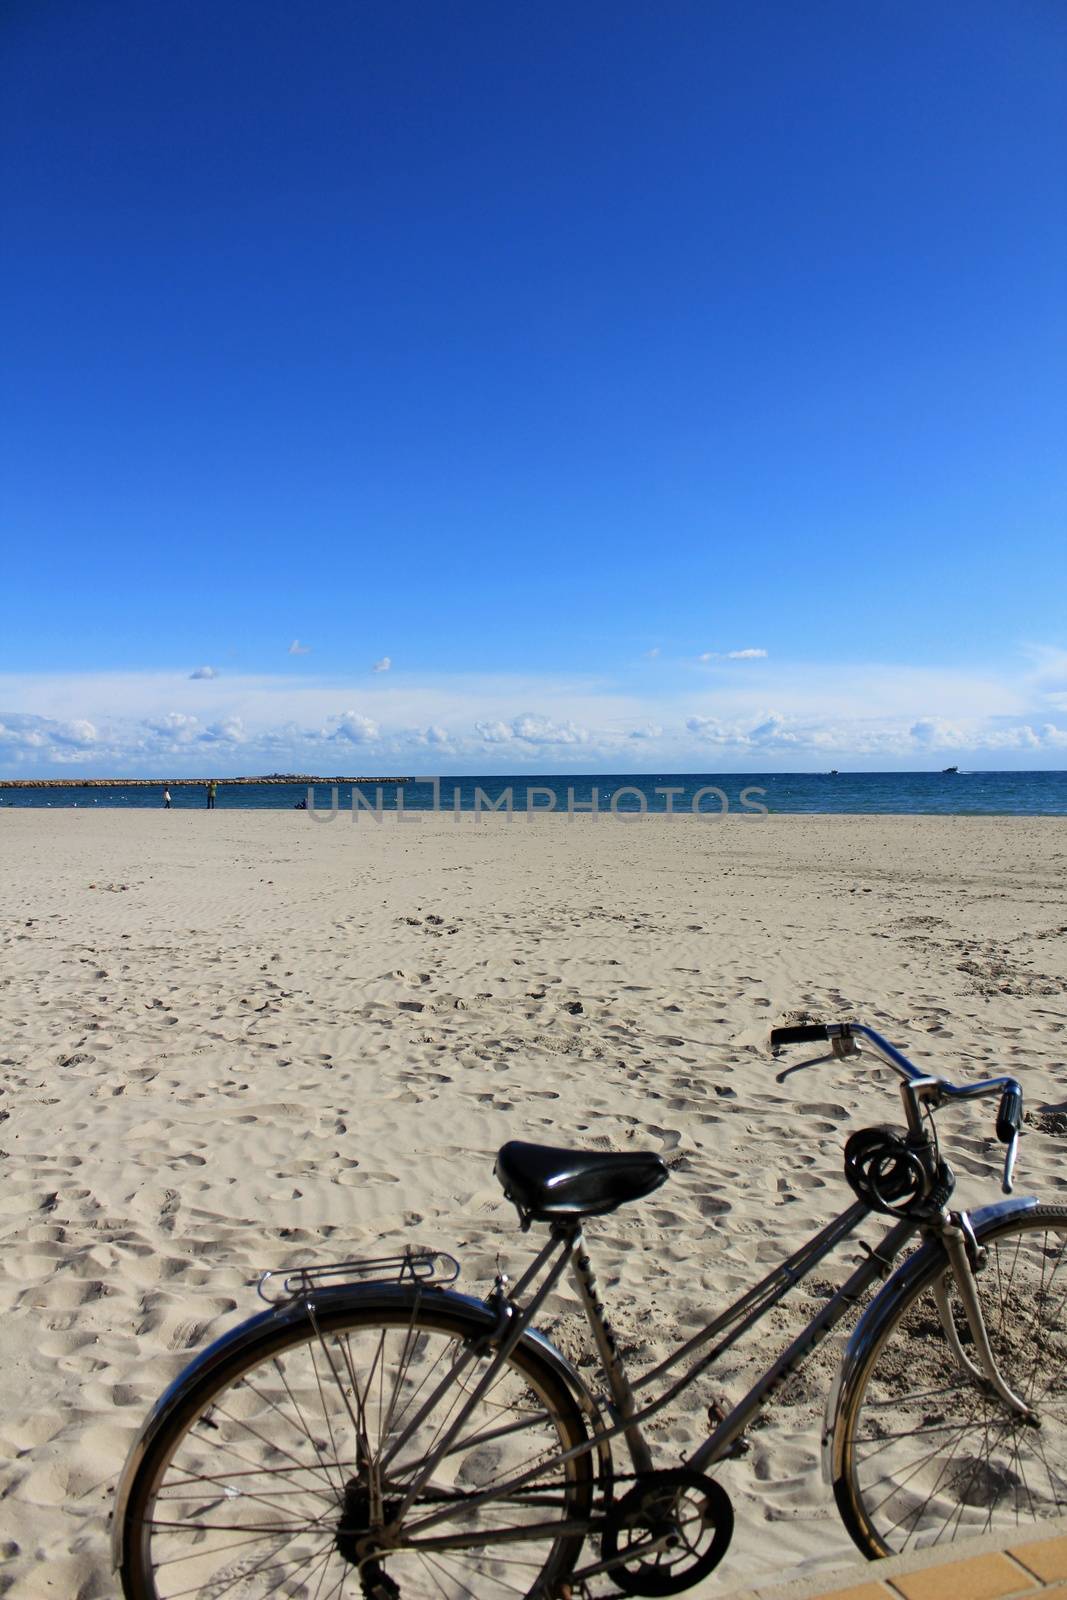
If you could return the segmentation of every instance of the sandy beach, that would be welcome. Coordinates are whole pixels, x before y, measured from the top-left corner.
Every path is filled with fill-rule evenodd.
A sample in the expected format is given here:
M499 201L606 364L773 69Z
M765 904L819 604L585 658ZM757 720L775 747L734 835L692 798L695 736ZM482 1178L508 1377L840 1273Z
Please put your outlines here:
M106 1550L111 1493L130 1441L152 1400L197 1348L258 1309L255 1275L295 1259L325 1261L413 1238L457 1251L469 1293L487 1288L499 1255L516 1267L531 1251L491 1173L495 1150L507 1139L662 1152L673 1172L664 1189L588 1228L591 1252L623 1343L638 1370L849 1202L839 1157L846 1134L866 1122L897 1121L896 1090L870 1063L837 1063L777 1081L768 1030L795 1012L867 1020L930 1070L961 1078L1009 1070L1022 1080L1032 1119L1020 1148L1019 1190L1058 1200L1067 1187L1067 1062L1067 820L827 817L476 820L426 816L414 824L314 820L292 812L6 811L0 819L3 964L0 970L0 1553L0 1593L87 1600L116 1593ZM818 1470L818 1424L835 1343L753 1433L751 1454L721 1472L738 1514L734 1546L705 1595L807 1563L856 1560ZM738 1397L773 1345L765 1328L651 1429L666 1466L697 1442L714 1396ZM943 1114L940 1128L966 1204L997 1198L1000 1161L988 1107ZM552 1300L545 1322L568 1355L586 1360L571 1289ZM816 1303L801 1291L773 1315L772 1335L783 1343Z

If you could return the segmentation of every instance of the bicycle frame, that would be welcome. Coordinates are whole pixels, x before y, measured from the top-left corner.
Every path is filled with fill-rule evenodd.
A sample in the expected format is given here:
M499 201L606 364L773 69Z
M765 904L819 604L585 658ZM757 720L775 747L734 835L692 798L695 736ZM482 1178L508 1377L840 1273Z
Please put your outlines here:
M651 1470L654 1461L642 1427L688 1388L851 1235L881 1200L856 1200L685 1342L633 1382L629 1378L590 1263L580 1218L551 1222L549 1237L513 1288L503 1273L482 1302L457 1295L474 1330L458 1344L451 1366L403 1417L403 1425L376 1462L372 1493L382 1494L382 1474L452 1387L464 1397L448 1407L445 1425L390 1512L376 1556L397 1548L444 1550L468 1546L471 1534L450 1532L455 1506L428 1504L407 1516L444 1457L536 1425L537 1419L503 1423L467 1435L469 1419L519 1344L531 1347L572 1392L586 1414L586 1438L461 1499L465 1513L527 1490L532 1504L561 1502L536 1498L544 1472L580 1457L592 1457L601 1497L577 1512L566 1497L562 1519L520 1527L479 1529L479 1545L598 1532L606 1528L612 1499L611 1441L624 1438L636 1476ZM934 1296L948 1343L961 1369L996 1392L1003 1404L1032 1421L1035 1415L1002 1379L991 1351L974 1277L979 1255L976 1234L1005 1215L1036 1204L1023 1198L984 1208L969 1218L947 1210L950 1174L934 1201L892 1220L875 1247L862 1243L865 1255L796 1337L725 1416L710 1407L712 1430L685 1463L696 1473L706 1471L739 1449L746 1429L777 1390L882 1278L888 1280L853 1332L830 1402L845 1394L868 1351L935 1260L939 1264ZM271 1316L306 1317L321 1343L317 1311L328 1299L335 1312L339 1298L405 1294L413 1325L424 1296L454 1296L448 1288L422 1285L426 1271L411 1266L412 1288L369 1281L338 1285L336 1277L360 1267L381 1268L382 1262L336 1264L287 1279L279 1306L225 1337L195 1361L160 1398L131 1450L116 1499L115 1558L119 1564L127 1496L151 1437L198 1381L203 1366L246 1343ZM1019 1097L1005 1169L1004 1190L1010 1192L1022 1096L1014 1079L1000 1078L962 1087L923 1074L879 1035L859 1024L826 1024L821 1033L837 1058L854 1053L861 1036L898 1076L911 1143L930 1176L940 1171L935 1140L924 1127L924 1117L945 1101L1011 1093ZM547 1297L569 1269L600 1356L607 1391L604 1406L533 1324ZM972 1342L964 1351L948 1299L948 1274L954 1279ZM926 1244L895 1270L893 1261L920 1234ZM601 1562L572 1573L576 1582L609 1569L618 1562ZM416 1263L452 1259L425 1252L409 1257Z
M520 1338L552 1287L569 1267L594 1338L610 1394L610 1426L596 1429L587 1441L466 1501L468 1509L518 1490L545 1470L623 1436L636 1474L652 1469L652 1456L641 1427L679 1396L857 1229L872 1208L859 1199L666 1358L631 1384L600 1295L579 1221L552 1224L550 1238L509 1294L506 1277L499 1279L490 1299L502 1317L493 1360L425 1463L406 1497L400 1516L432 1474ZM977 1366L962 1351L944 1290L937 1299L946 1336L964 1368L977 1378L985 1377L1008 1407L1026 1416L1030 1410L1001 1377L991 1352L973 1276L971 1223L944 1210L934 1217L904 1216L886 1231L875 1248L863 1244L865 1257L797 1336L687 1460L693 1471L704 1471L733 1453L760 1409L879 1281L890 1277L893 1262L918 1234L939 1239L958 1287L978 1360ZM922 1115L946 1099L974 1099L1001 1092L1015 1080L993 1079L960 1088L922 1073L878 1033L858 1023L830 1028L833 1058L856 1053L855 1036L862 1037L902 1079L900 1090L910 1134L926 1142ZM695 1358L682 1375L644 1404L637 1396L690 1357ZM425 1404L427 1412L474 1354L466 1354ZM422 1517L410 1530L417 1533L449 1518L447 1508ZM1004 1190L1010 1191L1015 1149L1014 1142L1005 1165ZM538 1289L525 1308L515 1302L544 1274Z
M490 1387L506 1358L530 1324L536 1310L566 1268L570 1268L592 1328L611 1393L611 1426L596 1429L586 1441L465 1500L468 1512L483 1502L506 1497L552 1468L598 1448L615 1437L624 1436L637 1473L650 1469L652 1457L640 1427L681 1393L855 1229L869 1209L857 1201L669 1357L631 1386L618 1350L615 1336L600 1298L580 1225L557 1227L509 1296L500 1295L502 1337L497 1335L493 1358L420 1470L396 1516L398 1520L445 1455L483 1393ZM889 1263L921 1229L919 1221L904 1219L891 1228L808 1325L690 1459L688 1464L698 1471L724 1458L770 1395L803 1361L878 1279L887 1275ZM730 1328L730 1332L652 1401L639 1405L636 1393ZM467 1350L424 1403L427 1413L478 1352ZM419 1518L406 1529L425 1548L422 1534L453 1515L448 1506ZM521 1308L514 1301L540 1277L542 1281L527 1307ZM487 1529L482 1537L489 1544L512 1535ZM558 1537L562 1525L553 1523L544 1531Z
M487 1343L497 1342L493 1358L469 1400L451 1419L447 1436L424 1463L418 1481L426 1482L454 1442L478 1397L491 1385L506 1355L529 1328L535 1308L569 1265L590 1320L611 1393L609 1426L597 1426L587 1440L464 1500L468 1513L482 1503L505 1498L569 1460L599 1450L613 1439L624 1437L637 1474L650 1469L653 1459L640 1427L674 1399L854 1231L869 1209L858 1202L842 1213L665 1360L630 1384L588 1260L580 1227L555 1230L515 1288L518 1295L544 1272L542 1284L532 1303L521 1311L510 1296L500 1304L505 1336L490 1335ZM865 1246L865 1257L808 1324L686 1461L694 1471L706 1471L730 1455L765 1403L879 1279L889 1279L851 1338L848 1355L855 1357L877 1330L882 1300L902 1297L926 1260L929 1248L941 1246L941 1230L906 1217L889 1229L875 1247ZM482 1529L479 1541L487 1546L542 1534L547 1538L600 1531L604 1521L595 1514L511 1530ZM430 1531L451 1519L452 1509L446 1506L407 1524L405 1543L428 1550L462 1547L469 1536ZM645 1405L637 1402L638 1393L714 1339L719 1341L687 1369L679 1379ZM988 1206L974 1214L980 1228L1001 1214L1029 1209L1036 1202L1022 1197ZM427 1402L428 1411L457 1376L486 1346L468 1348ZM918 1233L927 1233L931 1242L892 1272L892 1261ZM598 1562L571 1575L577 1581L608 1569ZM847 1361L829 1394L832 1407ZM520 1432L523 1423L504 1426L498 1433ZM1013 1409L1026 1409L1008 1389ZM955 1271L946 1249L946 1269ZM974 1377L982 1375L964 1358Z

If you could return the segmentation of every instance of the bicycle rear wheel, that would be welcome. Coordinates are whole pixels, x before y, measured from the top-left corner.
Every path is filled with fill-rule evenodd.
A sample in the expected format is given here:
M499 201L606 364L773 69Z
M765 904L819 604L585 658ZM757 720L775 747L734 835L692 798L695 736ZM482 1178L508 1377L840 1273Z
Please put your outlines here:
M428 1453L456 1419L490 1365L486 1315L449 1294L411 1292L382 1297L349 1297L331 1309L325 1296L315 1313L265 1320L262 1333L211 1362L151 1439L128 1493L121 1539L123 1587L127 1600L236 1599L335 1600L367 1594L415 1600L458 1600L494 1595L550 1600L576 1562L591 1504L593 1472L588 1452L560 1464L557 1456L587 1439L582 1413L563 1379L532 1345L521 1341L464 1422L428 1481L419 1483Z
M943 1255L938 1255L906 1296L871 1333L870 1346L843 1381L834 1429L835 1494L845 1525L857 1544L871 1559L990 1531L1023 1531L1067 1510L1067 1208L1040 1206L988 1224L978 1235L985 1259L976 1279L992 1348L1005 1382L1040 1415L1040 1426L1033 1427L963 1368L947 1339L932 1290L943 1279L954 1324L965 1354L971 1354L970 1333Z

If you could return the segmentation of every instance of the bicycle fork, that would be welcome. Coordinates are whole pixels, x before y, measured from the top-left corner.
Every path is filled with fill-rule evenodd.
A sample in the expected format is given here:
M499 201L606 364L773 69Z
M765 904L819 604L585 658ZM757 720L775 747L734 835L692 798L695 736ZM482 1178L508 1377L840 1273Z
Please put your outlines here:
M945 1336L959 1366L979 1383L986 1382L1006 1406L1034 1426L1040 1426L1039 1415L1012 1390L1000 1372L989 1339L976 1281L975 1268L978 1258L978 1248L968 1214L945 1212L940 1232L962 1305L978 1362L977 1366L963 1349L950 1305L946 1272L935 1281L933 1292Z

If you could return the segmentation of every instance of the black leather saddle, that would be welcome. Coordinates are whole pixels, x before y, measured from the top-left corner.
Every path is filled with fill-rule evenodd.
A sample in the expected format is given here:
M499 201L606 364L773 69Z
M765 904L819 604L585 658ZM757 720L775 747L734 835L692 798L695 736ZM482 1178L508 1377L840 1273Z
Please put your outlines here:
M547 1221L604 1214L652 1192L665 1182L670 1172L659 1155L644 1152L622 1153L566 1150L511 1140L499 1150L494 1169L508 1199L515 1203L526 1220Z

